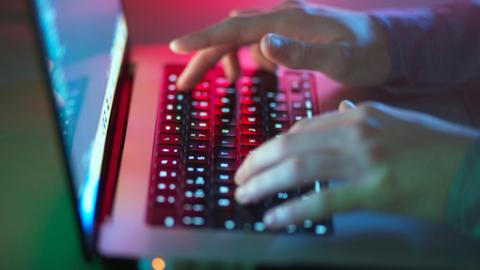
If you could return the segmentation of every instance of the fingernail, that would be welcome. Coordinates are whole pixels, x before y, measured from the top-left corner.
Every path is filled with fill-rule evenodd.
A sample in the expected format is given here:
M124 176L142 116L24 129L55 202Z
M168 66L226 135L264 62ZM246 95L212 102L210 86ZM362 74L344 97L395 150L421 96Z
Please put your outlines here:
M235 193L235 194L237 201L243 204L247 203L249 200L249 193L247 188L243 187L238 187Z
M287 212L287 211L281 208L279 208L267 213L264 217L263 220L265 224L269 227L276 228L282 227L289 223Z
M342 102L346 107L351 108L356 108L356 106L352 101L348 100L343 100Z
M274 216L270 213L269 213L264 216L263 221L265 224L265 225L269 227L273 225L274 223Z
M275 211L275 217L276 223L280 225L282 224L286 224L288 221L288 217L286 209L280 208Z
M177 52L178 50L178 41L176 40L174 40L169 43L169 47L172 51Z
M270 33L271 34L268 34L269 45L274 48L280 48L284 45L283 40L283 39L278 36L278 35Z

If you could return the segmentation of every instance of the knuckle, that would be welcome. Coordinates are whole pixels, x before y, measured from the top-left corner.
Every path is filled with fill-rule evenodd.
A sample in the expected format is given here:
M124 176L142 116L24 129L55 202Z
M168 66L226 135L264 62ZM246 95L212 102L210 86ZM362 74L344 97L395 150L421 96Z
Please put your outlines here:
M352 70L351 65L352 53L351 51L352 49L350 44L342 42L344 43L335 44L332 48L332 56L333 54L335 59L334 63L335 67L332 67L332 77L338 80L346 81L350 80L347 78L351 77Z
M299 20L303 18L307 15L307 13L304 7L298 6L293 6L286 9L287 14L289 17L291 19L295 21Z
M306 168L305 160L301 157L297 157L299 156L292 158L290 164L291 169L290 170L291 173L297 177L294 178L298 181L302 180L301 179L299 176L301 171L302 173Z
M230 11L229 16L231 17L235 17L240 15L240 13L241 15L243 11L239 9L234 9Z

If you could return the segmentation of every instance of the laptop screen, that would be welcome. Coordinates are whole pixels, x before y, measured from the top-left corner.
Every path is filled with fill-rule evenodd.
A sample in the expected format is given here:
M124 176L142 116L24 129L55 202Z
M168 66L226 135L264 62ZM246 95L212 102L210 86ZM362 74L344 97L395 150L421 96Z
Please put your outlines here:
M82 229L87 237L93 235L95 210L105 143L115 89L122 63L127 37L127 31L124 17L119 0L34 0L39 27L41 34L48 71L50 78L56 111L67 158L72 177L74 190L78 204Z

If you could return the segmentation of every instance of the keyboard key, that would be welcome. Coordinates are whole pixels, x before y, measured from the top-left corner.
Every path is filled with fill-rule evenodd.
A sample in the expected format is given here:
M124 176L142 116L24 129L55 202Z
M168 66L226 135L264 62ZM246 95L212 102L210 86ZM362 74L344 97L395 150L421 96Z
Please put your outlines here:
M214 92L216 96L220 96L235 95L236 93L236 89L233 87L216 87Z
M157 188L158 194L167 195L174 195L176 194L177 184L176 186L176 181L169 181L159 180L157 186Z
M224 87L229 87L231 84L231 82L227 79L224 77L218 77L215 79L215 83L217 86Z
M253 86L249 87L250 86L241 86L240 88L240 92L242 95L249 96L255 95L259 94L259 91L257 87Z
M261 97L257 96L241 96L240 103L243 105L251 105L260 104L261 102Z
M210 135L208 130L189 130L187 135L189 140L207 141L208 141Z
M288 111L288 104L285 102L270 102L268 105L269 109L272 111Z
M209 146L208 142L204 141L199 141L189 140L187 143L187 149L193 151L199 151L204 152L202 151L207 151L209 150Z
M178 124L182 123L183 119L182 115L171 113L167 113L163 115L162 123L173 123Z
M158 142L162 144L176 145L180 145L181 143L181 136L178 134L160 134L158 138Z
M269 91L265 93L268 100L278 102L286 102L287 100L287 95L284 93L279 93L275 91Z
M262 126L258 125L252 125L246 124L248 125L242 125L240 129L241 133L241 134L250 135L261 135L264 133L263 130Z
M206 174L190 173L186 175L185 179L185 183L187 186L198 187L204 187L207 183L207 178Z
M209 122L205 120L193 120L192 122L191 120L189 127L192 129L203 129L207 130L211 127L209 127Z
M218 183L219 184L223 184L230 185L234 183L234 173L230 172L218 171L214 174L214 182Z
M257 222L261 222L264 214L265 210L264 208L257 204L253 204L245 206L240 205L236 204L234 208L235 214L235 221L237 225L237 228L246 231L250 231L254 230L254 224Z
M234 193L234 185L231 185L224 184L220 185L215 185L213 186L214 192L214 196L221 197L233 197Z
M157 156L166 157L179 157L181 152L181 151L180 147L176 146L168 145L159 145L158 147Z
M157 195L155 200L157 205L161 207L174 207L176 203L176 197L173 195Z
M229 159L236 159L236 150L235 148L231 148L217 147L216 149L215 147L214 158Z
M234 111L234 108L229 106L223 106L219 107L216 107L214 111L215 115L232 115Z
M155 204L155 206L150 208L149 211L148 217L148 221L153 224L157 224L167 228L171 228L175 226L176 222L176 214L177 216L176 209L173 207L162 207L157 204Z
M210 166L199 164L191 163L187 163L185 167L185 171L188 173L197 173L204 174L208 172L208 167Z
M229 126L223 125L221 126L216 126L215 129L215 133L216 135L229 136L236 136L237 132L237 130L236 126Z
M295 110L301 109L305 109L305 103L301 101L296 101L292 102L292 108Z
M224 97L219 97L215 99L215 105L218 106L230 106L235 103L234 97L222 96Z
M262 109L260 105L241 105L240 109L240 113L243 115L258 114L260 114L262 111Z
M205 163L209 161L209 157L208 154L205 154L201 152L188 151L185 157L185 158L187 162L198 162Z
M180 160L179 158L165 157L160 157L158 160L157 164L159 168L170 168L179 169L180 167Z
M195 86L195 88L193 89L202 91L206 91L210 90L210 83L207 81L203 81L199 83Z
M158 171L158 175L159 181L174 180L176 180L179 175L179 171L175 169L166 169L163 168Z
M304 119L306 119L307 115L305 110L293 110L292 115L294 123L295 122L300 121Z
M197 90L193 90L192 93L192 98L195 100L209 101L210 99L210 92L208 91Z
M225 197L221 197L216 199L216 203L215 206L217 209L228 210L232 209L233 205L234 205L233 200L233 198Z
M216 210L214 210L212 216L213 220L212 223L215 228L220 228L228 230L235 230L234 212L230 210L230 209L226 211L223 211L220 209Z
M215 118L215 124L218 125L232 125L236 124L236 117L235 117L232 115L216 115Z
M182 132L182 126L177 124L170 124L166 123L168 124L162 124L161 127L160 131L163 133L175 133L177 134Z
M235 147L236 145L236 137L220 136L215 136L214 139L214 145L221 147Z
M200 110L192 110L190 113L191 118L194 119L205 120L210 118L210 115L208 111Z
M242 115L240 121L242 124L246 124L259 125L263 123L263 119L259 116L251 115Z
M217 170L224 171L235 171L236 167L236 162L231 160L223 159L216 159L215 162L215 167L213 167Z
M210 107L210 105L209 101L201 101L193 100L191 103L191 107L196 110L208 110Z
M184 106L182 104L174 102L167 102L164 107L164 111L171 112L175 112L179 113L184 111L183 110Z
M245 145L257 146L264 142L263 136L247 135L241 135L240 142L242 146Z
M271 120L280 121L284 121L288 122L289 121L289 117L287 112L279 111L274 111L269 113L269 117Z

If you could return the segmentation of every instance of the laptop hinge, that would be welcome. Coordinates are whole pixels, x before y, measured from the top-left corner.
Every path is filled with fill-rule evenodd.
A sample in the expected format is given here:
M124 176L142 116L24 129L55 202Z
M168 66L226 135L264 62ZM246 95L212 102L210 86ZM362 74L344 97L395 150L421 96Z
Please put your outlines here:
M101 185L99 193L99 202L97 210L98 214L96 220L97 228L111 213L113 209L113 204L123 149L128 117L131 96L133 83L133 75L128 64L125 64L120 77L119 85L115 97L115 101L112 110L112 117L109 126L102 173L101 179Z

